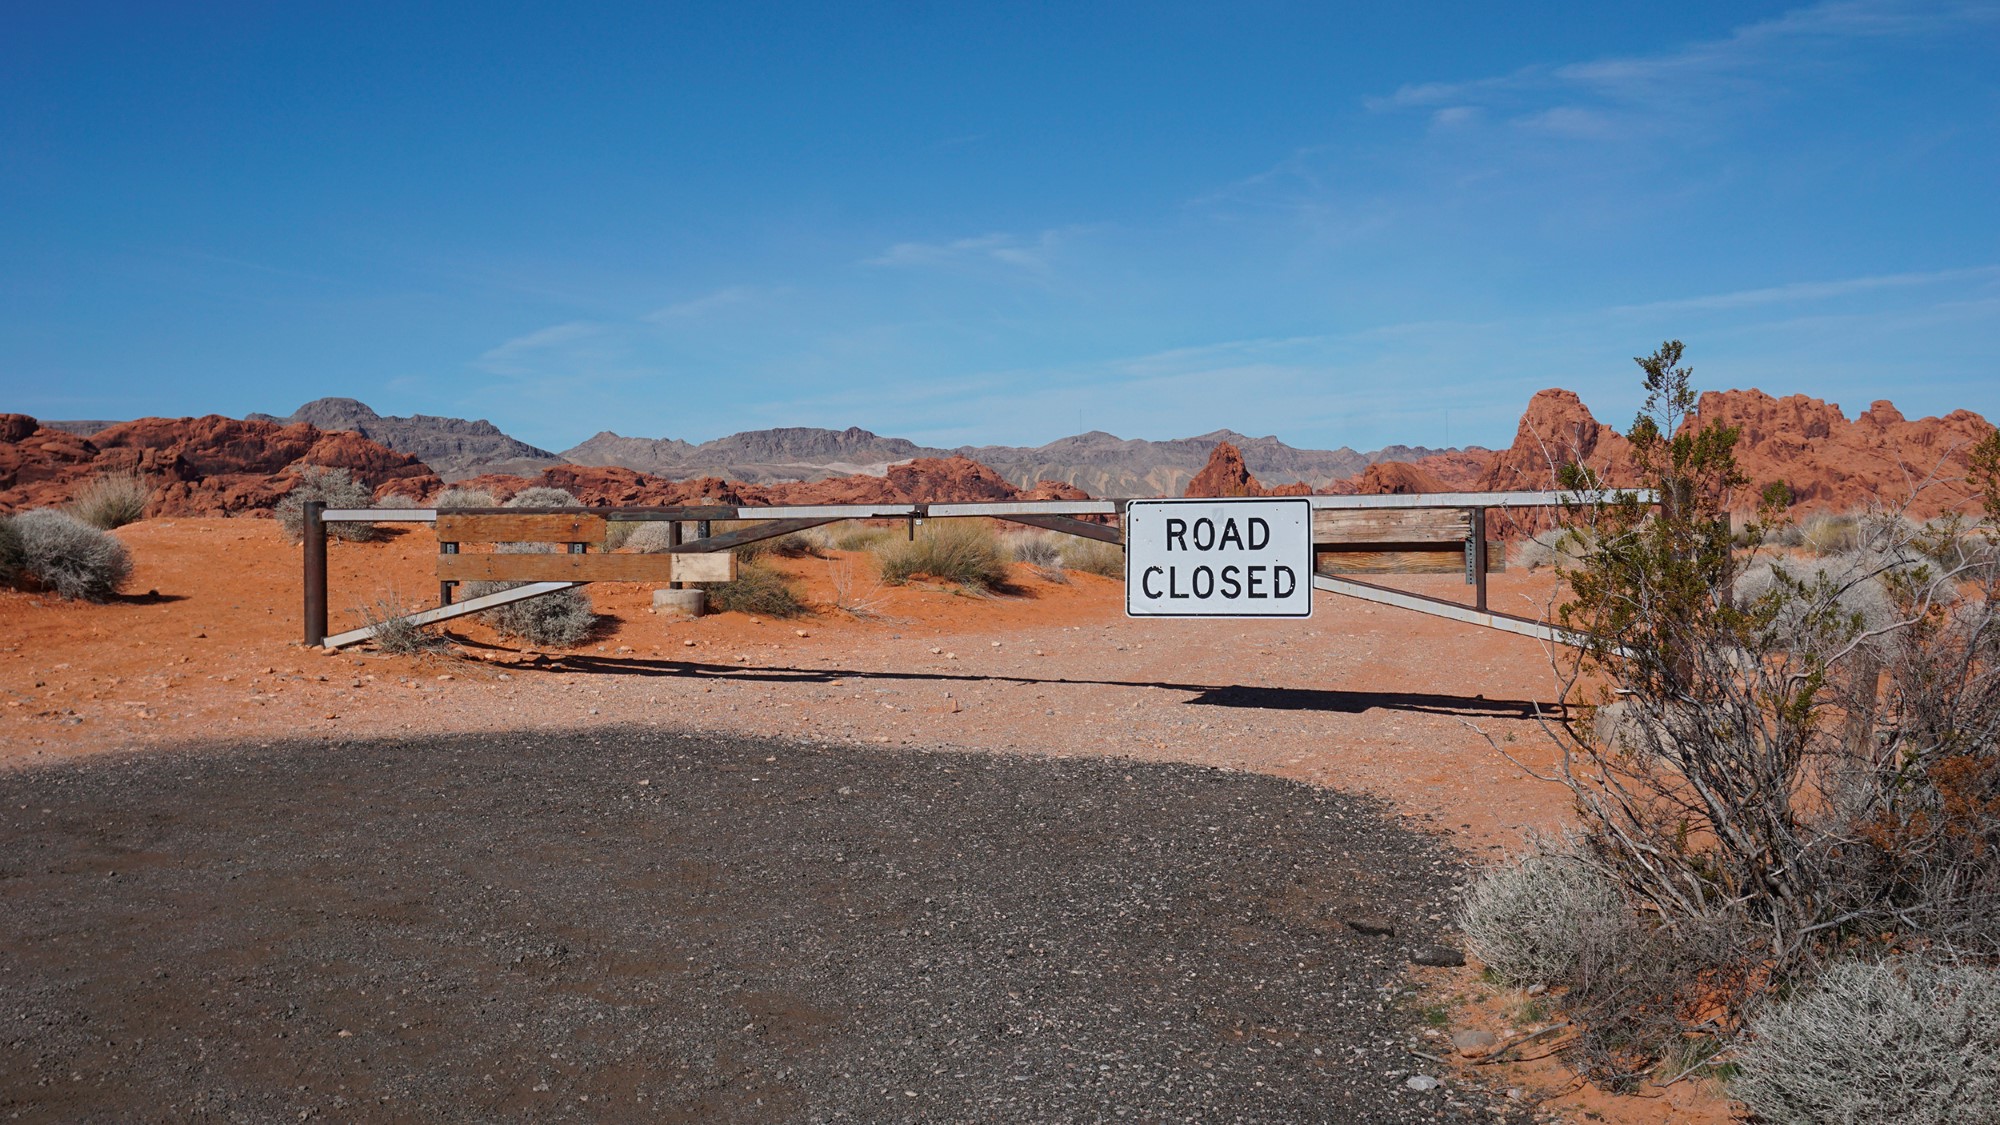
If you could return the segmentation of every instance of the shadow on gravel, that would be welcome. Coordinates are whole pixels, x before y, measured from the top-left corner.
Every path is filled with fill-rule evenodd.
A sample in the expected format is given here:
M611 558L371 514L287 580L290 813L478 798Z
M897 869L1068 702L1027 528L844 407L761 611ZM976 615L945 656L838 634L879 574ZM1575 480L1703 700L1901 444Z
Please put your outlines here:
M1174 682L1034 677L993 674L736 665L695 661L649 660L566 655L545 668L529 670L634 676L703 676L755 682L828 683L837 680L888 680L955 683L1076 684L1157 689L1195 693L1185 704L1273 710L1305 710L1351 713L1380 709L1473 717L1533 718L1538 714L1558 717L1564 712L1561 703L1432 693L1342 691L1332 689L1226 686Z
M32 1120L418 1120L897 1121L1202 1120L1383 1122L1494 1119L1486 1096L1456 1083L1417 1093L1403 1079L1435 1066L1407 1050L1415 1018L1391 999L1409 945L1434 941L1461 868L1431 840L1401 828L1373 802L1257 775L1167 765L934 754L603 729L574 733L240 746L96 761L0 774L0 1116ZM1367 937L1344 925L1357 912L1395 919L1396 937Z

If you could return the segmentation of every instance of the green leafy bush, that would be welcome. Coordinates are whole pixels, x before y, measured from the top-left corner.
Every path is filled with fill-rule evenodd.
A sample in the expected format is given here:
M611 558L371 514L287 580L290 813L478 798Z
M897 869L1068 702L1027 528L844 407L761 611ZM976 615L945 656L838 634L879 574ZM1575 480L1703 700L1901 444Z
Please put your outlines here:
M18 547L17 582L21 577L66 599L106 600L120 589L130 577L131 563L127 549L116 538L61 511L40 509L25 512L7 521Z
M101 530L108 530L131 523L143 518L151 493L137 474L123 473L102 475L95 478L80 491L70 505L70 510L78 519Z

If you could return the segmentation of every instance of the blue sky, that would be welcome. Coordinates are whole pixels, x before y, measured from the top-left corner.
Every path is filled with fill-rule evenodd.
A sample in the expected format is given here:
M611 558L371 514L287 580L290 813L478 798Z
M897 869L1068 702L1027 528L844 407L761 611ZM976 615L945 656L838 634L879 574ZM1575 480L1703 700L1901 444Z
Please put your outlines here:
M695 440L771 425L858 425L935 444L1038 443L1088 428L1161 439L1228 427L1311 446L1506 442L1529 394L1560 384L1621 426L1637 405L1635 356L1681 337L1703 385L1809 393L1855 411L1888 397L1913 417L1963 407L2000 417L2000 3L1859 3L1826 4L1036 5L62 4L12 7L0 45L0 408L59 418L288 410L318 395L353 395L385 412L485 416L521 438L559 450L600 430Z

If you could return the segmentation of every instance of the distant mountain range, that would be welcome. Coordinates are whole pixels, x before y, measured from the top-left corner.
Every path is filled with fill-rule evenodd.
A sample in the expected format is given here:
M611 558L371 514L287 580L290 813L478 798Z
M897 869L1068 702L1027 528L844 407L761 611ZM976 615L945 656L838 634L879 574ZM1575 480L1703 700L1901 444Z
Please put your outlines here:
M487 421L425 415L383 416L355 398L315 399L284 417L253 413L245 420L310 424L327 431L353 431L391 449L418 457L447 482L490 473L530 476L553 465L619 466L676 480L708 476L749 483L808 481L860 474L883 475L890 465L914 459L962 455L988 466L1017 487L1028 488L1043 480L1063 481L1098 496L1178 495L1222 442L1234 443L1260 481L1275 486L1302 482L1319 489L1352 477L1378 462L1408 462L1450 451L1399 445L1373 451L1299 449L1272 437L1250 437L1225 429L1193 437L1162 441L1124 439L1096 430L1033 447L995 446L928 447L858 428L787 427L743 432L697 444L677 439L629 437L606 430L559 454L514 439ZM44 426L86 436L115 424L103 421L44 422Z

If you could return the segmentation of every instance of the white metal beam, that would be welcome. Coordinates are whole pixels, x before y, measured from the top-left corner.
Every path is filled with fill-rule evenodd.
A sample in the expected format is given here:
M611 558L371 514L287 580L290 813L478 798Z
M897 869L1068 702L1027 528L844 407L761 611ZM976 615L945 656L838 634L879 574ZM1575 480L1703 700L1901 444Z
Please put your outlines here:
M1574 647L1582 645L1586 639L1578 634L1528 619L1481 610L1433 598L1323 575L1315 575L1314 588L1372 602L1535 638Z
M327 648L338 648L370 639L380 629L393 622L404 622L418 626L432 624L518 601L583 585L577 582L550 581L532 583L452 604L414 613L386 622L381 622L327 637L323 643Z

